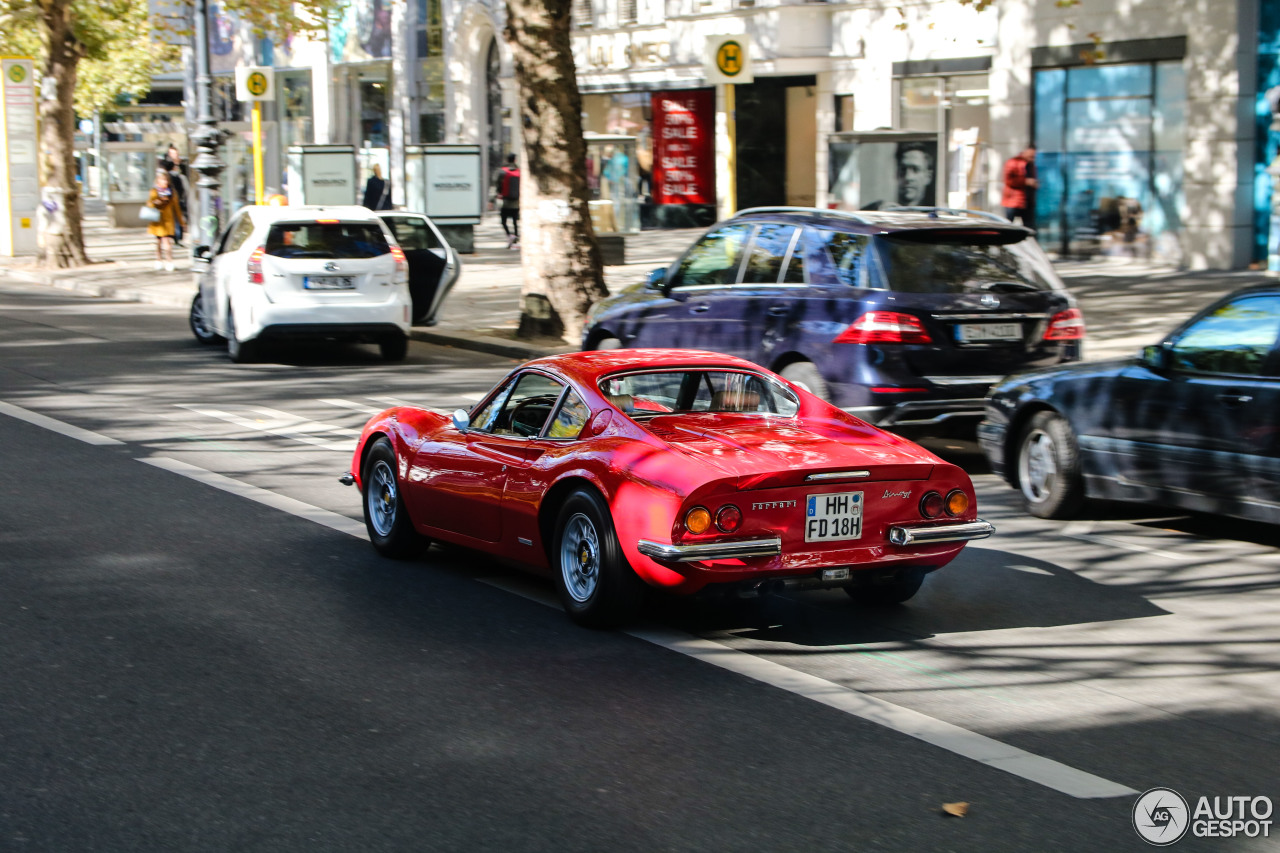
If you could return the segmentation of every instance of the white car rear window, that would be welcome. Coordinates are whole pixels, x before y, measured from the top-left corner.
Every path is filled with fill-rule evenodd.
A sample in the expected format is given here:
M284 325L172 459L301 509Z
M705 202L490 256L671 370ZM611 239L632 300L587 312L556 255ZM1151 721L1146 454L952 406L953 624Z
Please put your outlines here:
M283 258L372 258L389 253L390 248L380 225L368 222L281 222L270 225L265 248L266 254Z

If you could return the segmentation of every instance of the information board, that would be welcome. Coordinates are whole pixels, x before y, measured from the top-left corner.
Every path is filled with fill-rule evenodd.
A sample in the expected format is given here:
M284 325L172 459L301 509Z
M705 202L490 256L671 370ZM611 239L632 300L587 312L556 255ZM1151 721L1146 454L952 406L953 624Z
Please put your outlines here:
M36 211L40 202L37 156L36 92L34 82L34 63L30 58L0 58L0 89L4 106L0 111L0 183L0 255L34 254L38 251Z
M422 146L425 164L425 213L439 225L473 225L481 222L485 194L482 179L482 159L480 145L427 144Z
M353 146L341 145L306 145L290 147L288 154L288 200L291 205L350 205L358 203L356 158Z

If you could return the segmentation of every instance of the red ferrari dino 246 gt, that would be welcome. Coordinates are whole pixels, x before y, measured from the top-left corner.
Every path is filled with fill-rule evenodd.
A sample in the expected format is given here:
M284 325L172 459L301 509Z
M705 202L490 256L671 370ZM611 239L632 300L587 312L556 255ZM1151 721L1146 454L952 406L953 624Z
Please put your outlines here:
M977 518L972 482L964 472L909 441L861 422L765 369L736 358L707 352L672 350L615 350L555 356L527 362L502 380L471 412L456 411L452 418L413 407L392 408L373 417L363 429L346 482L360 485L369 536L378 552L391 557L412 557L433 538L474 548L553 576L563 605L574 620L592 626L614 625L634 614L648 586L686 595L715 583L757 590L781 586L843 587L855 598L884 603L905 601L919 589L925 575L949 563L969 540L989 536L993 526Z

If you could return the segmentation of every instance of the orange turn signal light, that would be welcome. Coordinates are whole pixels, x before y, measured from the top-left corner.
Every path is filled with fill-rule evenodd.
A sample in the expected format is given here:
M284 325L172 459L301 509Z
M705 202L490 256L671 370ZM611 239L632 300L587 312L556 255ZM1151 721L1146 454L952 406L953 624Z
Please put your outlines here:
M948 493L945 504L945 510L948 515L953 516L962 516L969 508L970 504L970 500L967 494L958 488Z
M703 534L711 527L712 521L711 513L705 508L701 507L695 507L686 514L685 521L685 527L691 533L697 535Z

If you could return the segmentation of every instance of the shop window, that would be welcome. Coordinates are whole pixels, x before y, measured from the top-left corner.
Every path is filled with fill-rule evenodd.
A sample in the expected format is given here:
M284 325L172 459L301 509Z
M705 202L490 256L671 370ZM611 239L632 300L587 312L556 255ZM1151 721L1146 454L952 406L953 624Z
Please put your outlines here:
M590 28L594 23L594 12L592 0L573 0L572 9L571 13L572 17L571 21L574 26L580 28Z
M631 24L638 22L638 4L637 0L619 0L619 24Z

